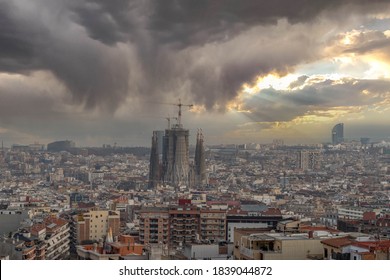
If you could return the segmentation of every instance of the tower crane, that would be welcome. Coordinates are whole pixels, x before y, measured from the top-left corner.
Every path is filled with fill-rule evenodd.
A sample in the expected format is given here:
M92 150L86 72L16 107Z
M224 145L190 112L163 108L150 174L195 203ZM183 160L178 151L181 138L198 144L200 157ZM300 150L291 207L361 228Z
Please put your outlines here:
M180 101L182 100L180 98L178 103L161 103L159 104L171 105L178 106L179 107L178 116L176 119L177 120L177 124L180 128L181 124L182 108L183 106L191 108L195 105L191 104L184 104ZM166 118L168 121L168 126L170 126L170 120L167 119L169 118ZM174 118L170 118L169 119L173 119Z
M181 126L181 122L182 110L181 112L182 106L185 106L191 108L195 105L191 104L185 104L181 103L181 101L179 98L179 103L174 103L170 105L174 105L179 107L178 116L177 120L179 128Z

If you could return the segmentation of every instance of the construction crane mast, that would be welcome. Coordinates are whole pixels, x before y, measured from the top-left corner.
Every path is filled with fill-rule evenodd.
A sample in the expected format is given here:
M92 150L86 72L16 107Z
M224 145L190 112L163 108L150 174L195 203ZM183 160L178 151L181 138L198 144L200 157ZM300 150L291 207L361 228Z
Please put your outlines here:
M191 104L184 104L180 101L182 100L180 98L178 103L169 103L155 102L151 102L154 103L158 104L171 105L178 106L179 110L178 111L178 117L176 118L170 117L166 117L166 119L168 122L168 126L170 129L170 120L172 119L176 119L177 121L177 126L180 127L181 127L181 123L182 109L183 106L191 108L195 105Z
M178 116L177 120L179 128L181 125L181 120L182 110L181 112L182 106L185 106L191 108L195 105L191 104L185 104L181 103L181 101L179 98L179 103L173 104L170 105L175 105L179 107Z

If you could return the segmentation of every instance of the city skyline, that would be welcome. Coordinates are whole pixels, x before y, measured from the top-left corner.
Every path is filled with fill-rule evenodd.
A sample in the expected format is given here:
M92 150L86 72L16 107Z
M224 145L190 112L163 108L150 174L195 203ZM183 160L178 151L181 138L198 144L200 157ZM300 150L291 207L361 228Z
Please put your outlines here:
M177 116L177 108L165 103L175 103L180 99L187 104L195 104L191 109L183 108L183 122L194 137L198 128L202 128L208 145L224 143L264 143L283 138L286 144L331 142L330 131L336 123L344 123L346 140L370 137L373 141L389 139L390 89L390 5L385 1L286 1L247 1L243 3L211 1L171 1L163 4L156 1L115 1L108 4L104 1L46 1L0 0L0 116L0 138L6 147L12 144L46 143L67 139L76 142L78 146L97 146L116 143L121 146L150 146L151 131L167 128L166 117Z

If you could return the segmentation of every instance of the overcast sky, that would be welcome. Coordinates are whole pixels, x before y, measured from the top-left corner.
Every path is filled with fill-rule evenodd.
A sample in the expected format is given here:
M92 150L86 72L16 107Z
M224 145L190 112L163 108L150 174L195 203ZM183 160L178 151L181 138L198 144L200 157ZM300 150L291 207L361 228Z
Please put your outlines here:
M167 128L165 117L177 115L177 107L165 104L181 102L196 105L190 110L183 108L183 123L190 131L194 143L197 128L203 128L206 144L227 143L265 143L281 137L287 143L311 143L331 141L330 129L337 123L344 122L345 138L370 137L376 139L390 139L390 6L389 0L272 0L196 0L156 1L94 0L0 0L0 139L8 146L13 143L27 144L37 142L45 144L55 140L74 140L77 146L97 146L116 143L122 146L150 146L152 131Z

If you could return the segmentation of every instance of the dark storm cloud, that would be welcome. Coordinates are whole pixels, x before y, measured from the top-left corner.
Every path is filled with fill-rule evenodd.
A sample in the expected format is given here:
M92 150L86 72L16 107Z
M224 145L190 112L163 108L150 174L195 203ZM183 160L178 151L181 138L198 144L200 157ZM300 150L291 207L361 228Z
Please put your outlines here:
M362 106L373 106L390 99L390 81L348 79L341 82L328 80L310 85L307 85L301 89L292 90L286 91L276 90L272 88L261 90L259 94L252 96L244 101L244 104L241 109L252 111L246 114L251 120L261 122L281 122L290 121L297 117L303 116L308 113L312 113L318 111L347 107L352 108L358 108Z
M20 77L9 79L0 83L0 127L3 125L14 125L22 123L29 124L43 122L54 122L67 117L67 114L61 109L66 102L66 98L64 98L64 94L58 94L62 89L56 88L57 94L51 92L56 86L52 76L44 73L34 74L34 79L24 79Z
M60 83L65 84L72 96L75 103L83 104L88 108L99 107L108 110L115 110L120 103L125 99L128 93L128 76L129 72L127 62L124 58L125 54L120 50L111 48L88 38L69 21L69 14L60 7L47 1L41 0L24 9L20 6L23 2L17 1L0 3L0 72L29 74L37 70L48 70L56 76ZM61 0L56 2L61 4Z
M74 0L70 6L70 10L74 13L73 19L79 23L87 29L89 36L106 44L110 45L119 42L125 42L130 39L131 34L139 27L136 21L136 14L141 17L142 9L142 5L136 1L110 0L111 1L97 0L87 0L82 2L79 1L75 2Z
M193 1L189 0L176 0L174 1L152 1L154 4L152 9L153 13L151 18L150 27L156 34L162 42L170 42L182 47L190 45L199 44L216 40L219 41L234 35L239 32L253 26L267 24L276 24L278 19L285 18L291 23L306 22L311 20L315 17L322 11L329 8L340 5L338 0L322 1L312 1L308 0L288 1L282 0L270 1L264 0L256 1L214 0L210 1L206 0Z
M272 71L284 73L297 64L318 57L317 41L310 38L316 34L307 34L298 27L291 31L291 24L306 23L324 13L348 6L349 10L367 12L380 9L385 1L339 1L335 0L319 1L304 0L244 1L215 1L197 0L158 1L88 0L84 1L68 0L7 1L0 0L0 72L19 73L27 74L36 70L47 70L54 74L60 83L66 86L75 103L83 104L88 108L100 108L113 111L129 96L149 100L177 99L178 97L206 105L206 109L223 108L227 102L233 99L244 82L250 82L258 75ZM263 26L270 26L274 29L267 33ZM283 26L279 19L284 19L288 22ZM271 32L279 32L277 36Z
M45 31L41 27L34 25L30 25L22 19L16 19L13 15L13 4L4 1L0 3L0 72L4 71L7 72L24 72L39 67L39 62L36 57L38 48L43 45L42 36Z
M201 44L212 41L219 41L248 28L258 25L276 24L279 19L285 18L292 24L311 21L322 12L328 10L334 10L342 6L348 6L350 11L359 10L369 11L381 9L379 5L388 2L384 0L378 0L367 2L363 0L322 0L318 1L304 0L291 1L287 0L246 0L242 1L230 0L204 0L138 1L132 1L116 0L112 1L98 0L87 0L82 3L73 4L72 9L78 16L79 22L85 26L92 37L110 43L127 40L134 33L137 28L144 28L154 36L159 44L171 43L175 46L183 47Z

